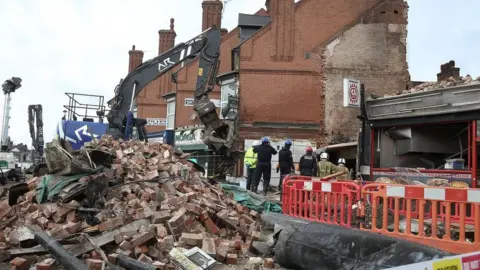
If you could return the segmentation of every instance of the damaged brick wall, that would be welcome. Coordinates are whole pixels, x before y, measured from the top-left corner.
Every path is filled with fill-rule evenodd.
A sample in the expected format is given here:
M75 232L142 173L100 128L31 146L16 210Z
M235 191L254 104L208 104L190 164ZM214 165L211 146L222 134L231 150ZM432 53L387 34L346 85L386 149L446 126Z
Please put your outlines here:
M359 109L343 107L343 78L360 80L366 89L366 96L372 93L381 95L398 93L405 89L409 80L408 67L406 57L407 16L408 6L403 0L384 1L368 12L355 24L330 40L326 46L317 49L324 57L325 68L324 72L325 80L324 84L325 90L325 135L328 143L338 143L350 140L356 140L360 126L360 121L356 118L360 113Z

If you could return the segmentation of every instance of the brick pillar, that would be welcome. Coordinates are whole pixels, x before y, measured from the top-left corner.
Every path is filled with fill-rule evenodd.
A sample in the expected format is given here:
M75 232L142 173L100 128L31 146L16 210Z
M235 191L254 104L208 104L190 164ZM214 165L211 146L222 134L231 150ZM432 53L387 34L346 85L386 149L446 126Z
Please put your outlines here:
M176 33L174 29L174 18L170 18L170 29L168 30L160 30L158 31L159 35L159 44L158 55L160 55L165 52L174 47L175 43Z
M455 66L455 61L452 60L440 66L441 70L441 72L437 74L437 81L442 81L448 79L449 77L453 77L457 79L461 78L460 77L460 68L456 67Z
M144 52L140 50L136 50L135 45L133 45L131 50L129 52L129 65L128 72L131 73L136 67L140 66L143 62L143 60Z
M212 27L212 26L216 26L217 28L221 29L221 21L222 17L223 3L219 0L204 0L202 3L203 14L202 15L202 31L204 31Z
M269 12L271 16L274 42L274 46L272 46L271 56L273 61L292 61L294 54L294 39L295 24L294 26L295 18L295 0L269 0Z

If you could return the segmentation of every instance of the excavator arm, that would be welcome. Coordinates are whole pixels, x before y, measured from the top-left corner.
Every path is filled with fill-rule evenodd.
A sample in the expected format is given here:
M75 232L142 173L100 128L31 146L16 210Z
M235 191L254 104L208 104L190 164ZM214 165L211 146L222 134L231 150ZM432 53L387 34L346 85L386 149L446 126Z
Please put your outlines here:
M28 105L28 120L30 133L32 140L32 145L36 152L36 159L42 158L44 153L44 146L43 123L43 116L42 118L43 110L42 105Z
M235 120L221 120L217 114L215 104L207 97L214 87L219 64L219 59L221 31L215 27L207 30L198 36L184 43L179 44L163 54L142 64L127 76L115 89L115 97L107 103L112 107L107 116L109 123L109 133L115 137L122 137L129 139L131 127L135 124L141 135L145 136L144 126L146 121L142 119L134 119L132 113L136 96L147 84L179 64L189 59L199 57L199 64L196 88L194 94L194 110L204 126L202 139L209 148L226 157L233 157L235 150L231 150L236 141Z

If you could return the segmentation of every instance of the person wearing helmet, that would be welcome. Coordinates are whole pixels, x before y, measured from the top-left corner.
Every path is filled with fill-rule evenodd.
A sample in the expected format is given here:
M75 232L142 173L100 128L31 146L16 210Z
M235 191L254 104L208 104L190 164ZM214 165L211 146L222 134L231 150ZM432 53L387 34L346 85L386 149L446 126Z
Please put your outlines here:
M281 192L284 177L287 175L295 172L295 166L293 160L293 155L290 149L292 145L292 141L288 138L285 142L285 146L279 151L278 156L279 154L278 160L277 173L280 172L280 179L278 187Z
M246 188L247 190L251 190L252 186L253 175L257 164L257 154L253 152L253 148L260 145L262 143L258 140L257 140L253 142L252 147L249 148L246 152L244 158L244 164L247 169L247 179Z
M300 175L305 176L313 176L317 175L317 160L315 156L313 155L313 151L312 147L307 147L306 149L306 153L301 157L299 163L299 167Z
M317 165L318 169L318 171L317 176L322 177L324 177L335 173L336 171L335 165L329 161L328 160L328 155L326 152L322 152L320 156L320 160Z
M338 163L338 164L336 172L342 172L345 174L335 177L339 180L349 180L350 178L350 174L349 170L346 166L346 162L344 158L339 158Z
M261 141L261 145L257 146L253 148L253 152L257 154L257 165L254 174L252 192L258 192L258 186L263 175L264 184L263 189L264 196L266 194L269 186L271 174L271 163L272 155L277 155L277 150L271 146L268 138L264 137Z

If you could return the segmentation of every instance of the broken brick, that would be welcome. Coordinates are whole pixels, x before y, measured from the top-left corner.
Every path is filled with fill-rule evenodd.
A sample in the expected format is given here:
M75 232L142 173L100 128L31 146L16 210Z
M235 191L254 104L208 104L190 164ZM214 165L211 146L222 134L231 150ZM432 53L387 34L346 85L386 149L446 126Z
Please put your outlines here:
M154 224L158 224L163 223L170 219L171 217L170 211L166 210L162 211L157 211L153 212L152 216L151 217L151 222Z
M228 253L226 260L227 264L232 265L236 265L238 260L237 254L231 253L229 255Z
M100 231L104 231L115 228L121 226L125 224L125 221L123 217L116 217L118 218L109 219L106 221L98 225Z
M29 268L29 263L26 259L19 257L17 257L10 261L10 266L15 269L22 270L28 270Z
M141 254L138 258L137 260L145 263L152 264L153 262L153 260L151 258L144 254Z
M119 254L115 253L111 253L113 254L109 254L107 257L110 263L114 264L116 265L118 261Z
M125 241L122 241L119 245L120 248L125 251L131 251L133 250L133 246L129 241L123 240Z
M35 265L36 269L37 270L53 270L55 267L55 260L51 258L48 258L43 261L38 263Z
M204 221L204 225L205 225L208 232L213 234L217 234L219 233L219 229L210 218L209 218Z
M87 266L89 270L102 270L104 262L102 260L94 259L87 259L86 262Z
M201 234L182 233L181 239L182 239L184 243L190 246L200 246L202 245L204 236Z
M264 262L263 264L264 268L271 269L275 268L275 264L273 259L271 258L266 258L265 257Z
M7 200L5 200L0 202L0 220L7 216L10 212L13 209L9 205Z
M216 253L216 248L214 238L209 237L205 237L202 242L202 250L210 256L213 257L215 257Z
M258 241L260 238L261 233L258 231L253 231L251 235L251 240L254 241Z
M145 243L155 237L153 233L151 232L146 232L134 237L131 241L131 243L133 247L136 247Z

